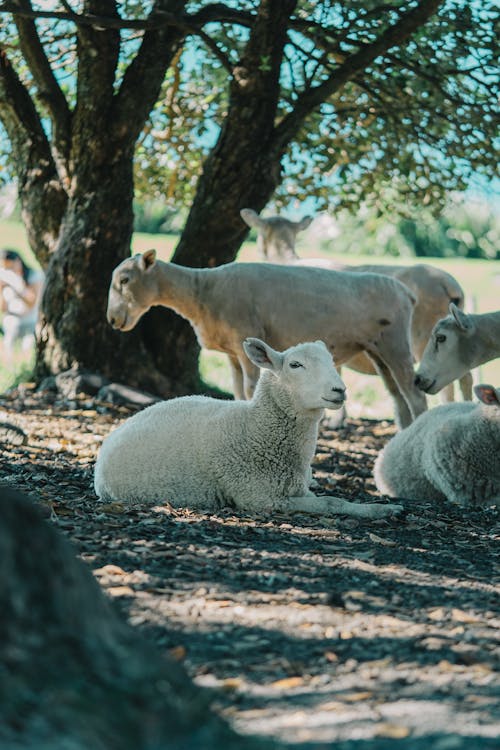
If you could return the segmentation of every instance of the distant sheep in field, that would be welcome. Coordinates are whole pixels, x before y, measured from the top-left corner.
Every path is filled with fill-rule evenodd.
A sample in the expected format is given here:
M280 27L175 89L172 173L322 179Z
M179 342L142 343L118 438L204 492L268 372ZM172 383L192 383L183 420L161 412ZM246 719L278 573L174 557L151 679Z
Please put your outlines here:
M415 381L417 387L430 394L436 393L456 378L462 377L468 371L500 356L500 311L481 314L465 314L453 304L449 305L450 314L436 323L422 357Z
M300 221L294 221L277 216L273 216L265 219L259 216L254 210L246 208L240 211L240 215L248 226L258 230L257 241L258 249L262 259L273 262L290 261L297 257L295 251L295 246L297 234L309 227L314 217L304 216Z
M114 270L109 291L107 315L109 323L121 331L131 330L150 306L161 305L171 308L191 322L201 346L227 354L231 365L235 398L251 398L260 370L246 357L242 343L249 335L264 338L274 349L283 350L300 342L319 338L325 341L339 365L361 352L366 352L377 368L394 400L398 423L404 426L426 409L425 397L414 385L413 361L410 344L410 324L415 300L408 288L397 280L378 274L360 274L260 263L232 263L213 268L192 269L157 260L155 250L125 260Z
M95 492L101 499L137 503L169 502L175 507L215 509L227 506L247 511L266 514L297 511L316 514L345 514L356 517L381 518L400 511L401 507L379 504L357 504L333 497L317 497L309 489L310 467L315 451L319 421L325 407L336 409L344 403L345 388L336 370L331 356L323 342L303 343L281 352L276 351L259 339L251 338L243 342L244 350L255 366L263 370L251 401L226 401L200 396L189 396L158 403L131 417L104 440L95 466Z
M300 258L295 251L295 234L293 230L297 223L278 216L263 218L249 209L242 209L241 216L249 226L258 228L260 243L265 241L267 256L272 258L274 262L291 263L302 266L312 266L331 270L364 273L377 273L390 276L405 284L414 294L417 301L413 314L411 334L413 353L417 361L421 359L433 327L438 320L446 315L451 302L463 310L464 305L464 293L460 285L452 275L428 264L418 264L410 266L377 264L347 265L324 258ZM365 353L361 353L344 364L354 370L367 374L378 374L372 363ZM472 376L466 369L459 378L461 392L465 400L472 400ZM443 400L453 401L453 383L443 391ZM282 251L286 245L286 252Z
M374 471L375 482L379 491L387 496L423 500L446 500L465 506L500 504L500 390L488 385L478 385L473 389L482 403L465 402L438 406L423 414L408 427L392 438L376 460Z

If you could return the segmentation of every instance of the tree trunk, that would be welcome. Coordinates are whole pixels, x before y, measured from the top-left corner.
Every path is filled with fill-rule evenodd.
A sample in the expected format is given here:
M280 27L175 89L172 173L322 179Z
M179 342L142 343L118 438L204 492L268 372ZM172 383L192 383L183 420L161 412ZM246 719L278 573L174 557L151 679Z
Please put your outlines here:
M158 366L161 356L161 337L152 334L157 328L157 311L142 322L136 330L125 334L114 331L106 320L107 294L113 268L128 255L133 225L132 201L133 193L132 159L130 153L124 153L122 157L93 170L81 169L77 177L78 190L70 197L62 225L58 245L48 265L38 333L36 374L38 378L76 366L99 372L114 380L167 396L189 392L188 388L177 375L177 362L173 359L163 375ZM191 370L197 372L191 361Z

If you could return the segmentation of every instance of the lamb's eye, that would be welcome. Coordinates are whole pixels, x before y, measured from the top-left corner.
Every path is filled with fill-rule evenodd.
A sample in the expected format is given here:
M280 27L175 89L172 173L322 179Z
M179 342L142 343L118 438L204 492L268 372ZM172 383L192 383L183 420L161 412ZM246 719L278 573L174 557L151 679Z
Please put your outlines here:
M446 336L442 334L438 334L437 336L436 334L436 343L442 343L446 341Z
M289 365L290 368L295 369L300 368L305 366L301 363L297 361L291 361Z
M129 282L129 278L127 277L121 277L120 281L120 285L122 286L126 286Z

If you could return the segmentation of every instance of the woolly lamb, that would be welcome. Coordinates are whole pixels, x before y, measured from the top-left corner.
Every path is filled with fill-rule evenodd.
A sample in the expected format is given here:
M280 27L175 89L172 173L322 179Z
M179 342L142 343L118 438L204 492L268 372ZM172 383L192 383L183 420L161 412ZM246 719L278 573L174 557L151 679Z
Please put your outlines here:
M95 492L103 500L115 500L131 503L169 502L175 506L212 509L228 506L259 513L298 511L317 514L346 514L357 517L380 518L399 512L400 507L380 504L357 505L338 498L315 496L308 488L311 461L314 455L320 418L325 407L338 408L344 403L345 388L334 366L332 358L323 342L304 343L280 353L258 339L251 338L244 341L244 349L255 365L264 370L251 401L224 401L202 396L187 396L156 404L131 417L104 440L95 466Z
M258 243L264 257L278 263L290 263L301 266L312 266L331 270L361 273L377 273L387 275L397 279L409 288L417 300L413 313L411 332L412 350L417 362L421 359L433 327L439 319L446 315L451 302L464 309L464 293L460 285L452 275L428 264L417 264L410 266L378 264L348 265L325 258L299 258L295 249L297 231L308 227L313 217L306 217L300 222L294 222L278 216L263 218L250 209L242 209L240 213L247 226L258 228ZM360 353L344 364L352 369L365 374L377 374L376 368L365 353ZM465 370L458 380L464 400L472 400L472 375ZM453 383L443 389L442 400L453 401Z
M414 385L413 360L410 343L410 326L415 300L408 288L396 280L377 274L359 274L259 263L231 263L214 268L193 269L157 260L154 249L125 260L114 270L109 291L107 317L112 326L123 331L131 330L152 305L168 306L191 322L201 346L226 353L230 360L235 398L251 398L260 371L246 356L241 343L249 336L264 338L272 347L281 350L305 340L323 338L339 365L363 350L371 357L394 400L398 423L404 426L426 409L425 395Z
M465 314L453 304L449 304L450 315L439 321L434 327L423 355L415 380L417 387L430 394L436 393L442 388L471 369L500 356L500 311L481 314Z
M482 403L465 402L438 406L423 414L408 427L393 438L377 458L374 470L375 481L379 491L388 496L432 501L445 499L463 506L500 504L500 390L488 385L478 385L473 389Z

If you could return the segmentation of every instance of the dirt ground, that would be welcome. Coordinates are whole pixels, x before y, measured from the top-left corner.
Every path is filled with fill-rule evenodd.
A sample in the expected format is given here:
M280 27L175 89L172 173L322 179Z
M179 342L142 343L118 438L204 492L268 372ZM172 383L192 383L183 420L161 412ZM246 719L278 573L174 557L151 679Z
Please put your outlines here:
M450 750L500 747L499 628L500 623L498 513L492 509L465 512L452 506L405 502L405 516L377 522L334 517L312 519L303 515L256 518L223 511L216 514L173 511L169 506L130 511L119 504L98 505L92 487L93 464L102 438L132 411L86 398L60 402L25 385L0 399L0 419L20 426L29 437L25 446L3 445L0 482L28 492L45 506L47 516L71 541L125 617L163 652L182 662L194 680L212 691L214 707L241 732L274 737L295 748L350 750ZM315 462L315 476L325 492L367 503L378 499L371 475L374 458L395 430L392 423L355 419L338 431L322 429Z

